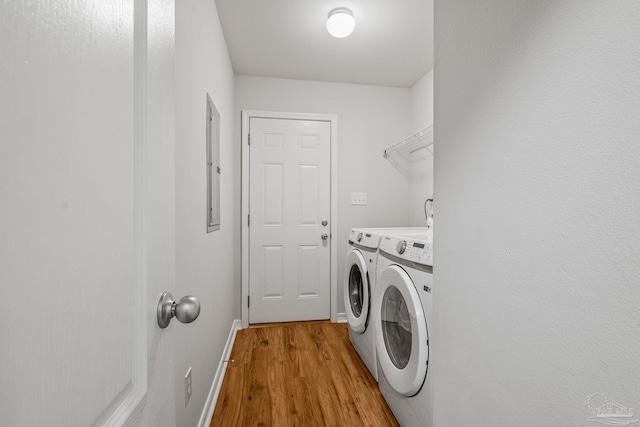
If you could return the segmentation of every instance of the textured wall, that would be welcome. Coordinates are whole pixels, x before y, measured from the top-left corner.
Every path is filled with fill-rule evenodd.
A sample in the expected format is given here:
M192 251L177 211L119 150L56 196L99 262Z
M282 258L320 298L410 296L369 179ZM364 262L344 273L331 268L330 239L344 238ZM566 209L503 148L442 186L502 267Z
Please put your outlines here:
M409 89L254 77L236 76L236 141L240 141L240 111L244 109L334 114L338 115L338 236L334 236L338 241L338 314L343 312L342 278L348 234L352 227L371 227L408 226L409 214L407 207L408 189L406 178L381 156L383 149L403 139L409 127ZM351 206L350 201L350 192L368 192L368 206ZM240 189L240 171L238 171L236 186L239 201ZM236 162L240 162L240 144L236 144Z
M639 360L640 344L640 143L640 3L633 1L497 1L474 2L450 0L436 3L435 120L437 150L435 158L435 196L437 200L437 222L434 287L433 359L435 424L439 426L502 425L583 425L592 412L582 403L595 391L636 411L640 406Z
M214 0L196 0L186 2L176 2L176 205L176 298L192 293L200 299L202 310L200 316L194 323L187 325L178 323L170 325L179 330L176 342L176 418L178 426L195 426L201 414L234 317L234 293L240 293L239 272L233 267L239 254L239 206L234 203L233 193L235 172L240 163L232 157L233 96L234 86L233 73L215 5ZM206 234L206 164L205 159L206 93L209 93L221 116L221 193L220 200L221 230ZM186 409L184 401L184 375L191 365L193 394Z

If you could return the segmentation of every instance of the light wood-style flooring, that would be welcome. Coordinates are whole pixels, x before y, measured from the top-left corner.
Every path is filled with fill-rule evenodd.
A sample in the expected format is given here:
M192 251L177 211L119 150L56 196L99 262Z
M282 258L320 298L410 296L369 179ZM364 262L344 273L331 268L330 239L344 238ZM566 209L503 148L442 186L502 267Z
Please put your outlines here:
M298 323L275 324L241 330L237 334L214 413L210 426L399 426L379 391L377 384L351 345L346 324L336 324L328 322L302 322Z

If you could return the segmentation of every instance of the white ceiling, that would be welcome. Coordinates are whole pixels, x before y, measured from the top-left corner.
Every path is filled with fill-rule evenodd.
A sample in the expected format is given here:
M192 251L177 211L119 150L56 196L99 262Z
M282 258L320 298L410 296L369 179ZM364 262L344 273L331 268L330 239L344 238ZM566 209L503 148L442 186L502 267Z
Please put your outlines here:
M243 75L402 87L411 87L433 67L433 0L215 0L235 75ZM355 31L348 37L343 39L332 38L326 30L326 19L330 11L337 7L346 7L352 10L356 21Z

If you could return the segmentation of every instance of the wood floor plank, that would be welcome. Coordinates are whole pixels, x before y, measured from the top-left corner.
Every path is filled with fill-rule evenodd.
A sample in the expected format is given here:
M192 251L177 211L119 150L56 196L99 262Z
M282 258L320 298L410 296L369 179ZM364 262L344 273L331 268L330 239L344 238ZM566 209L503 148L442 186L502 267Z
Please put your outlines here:
M238 397L228 394L224 394L220 393L213 417L215 419L225 419L228 425L242 425L242 404L239 404L234 400ZM225 382L228 378L227 387L231 389L241 390L244 389L245 371L250 366L247 364L241 364L237 366L228 367L225 376Z
M268 384L267 384L270 396L271 410L271 416L272 420L278 420L287 419L289 414L287 402L288 394L286 388L286 382L282 380L286 378L284 359L273 357L268 360Z
M346 324L335 324L327 322L302 322L298 323L272 324L238 331L210 426L394 426L398 425L380 393L376 383L351 345Z
M308 378L304 377L302 378L292 378L287 384L291 387L289 390L289 397L292 403L296 408L292 424L304 426L321 426L325 425L324 421L324 417L315 397L315 390L313 390L307 385Z
M249 370L250 374L249 378L248 399L250 402L251 411L245 411L245 425L253 426L258 425L268 426L273 425L271 417L271 401L267 386L268 376L268 361L269 349L258 347L253 350Z

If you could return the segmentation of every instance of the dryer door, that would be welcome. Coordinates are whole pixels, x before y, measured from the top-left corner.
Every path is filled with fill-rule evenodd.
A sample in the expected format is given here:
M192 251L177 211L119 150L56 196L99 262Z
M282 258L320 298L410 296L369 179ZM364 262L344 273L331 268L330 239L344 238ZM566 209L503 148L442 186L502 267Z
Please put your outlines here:
M391 265L383 270L378 278L373 306L376 314L380 320L375 326L376 346L379 363L390 385L399 393L405 396L413 396L419 392L426 378L429 352L427 323L419 295L409 275L399 265Z
M370 290L367 267L366 261L359 250L354 249L349 251L347 258L343 283L345 309L349 325L354 332L361 333L365 331L368 324L368 319L370 304Z

